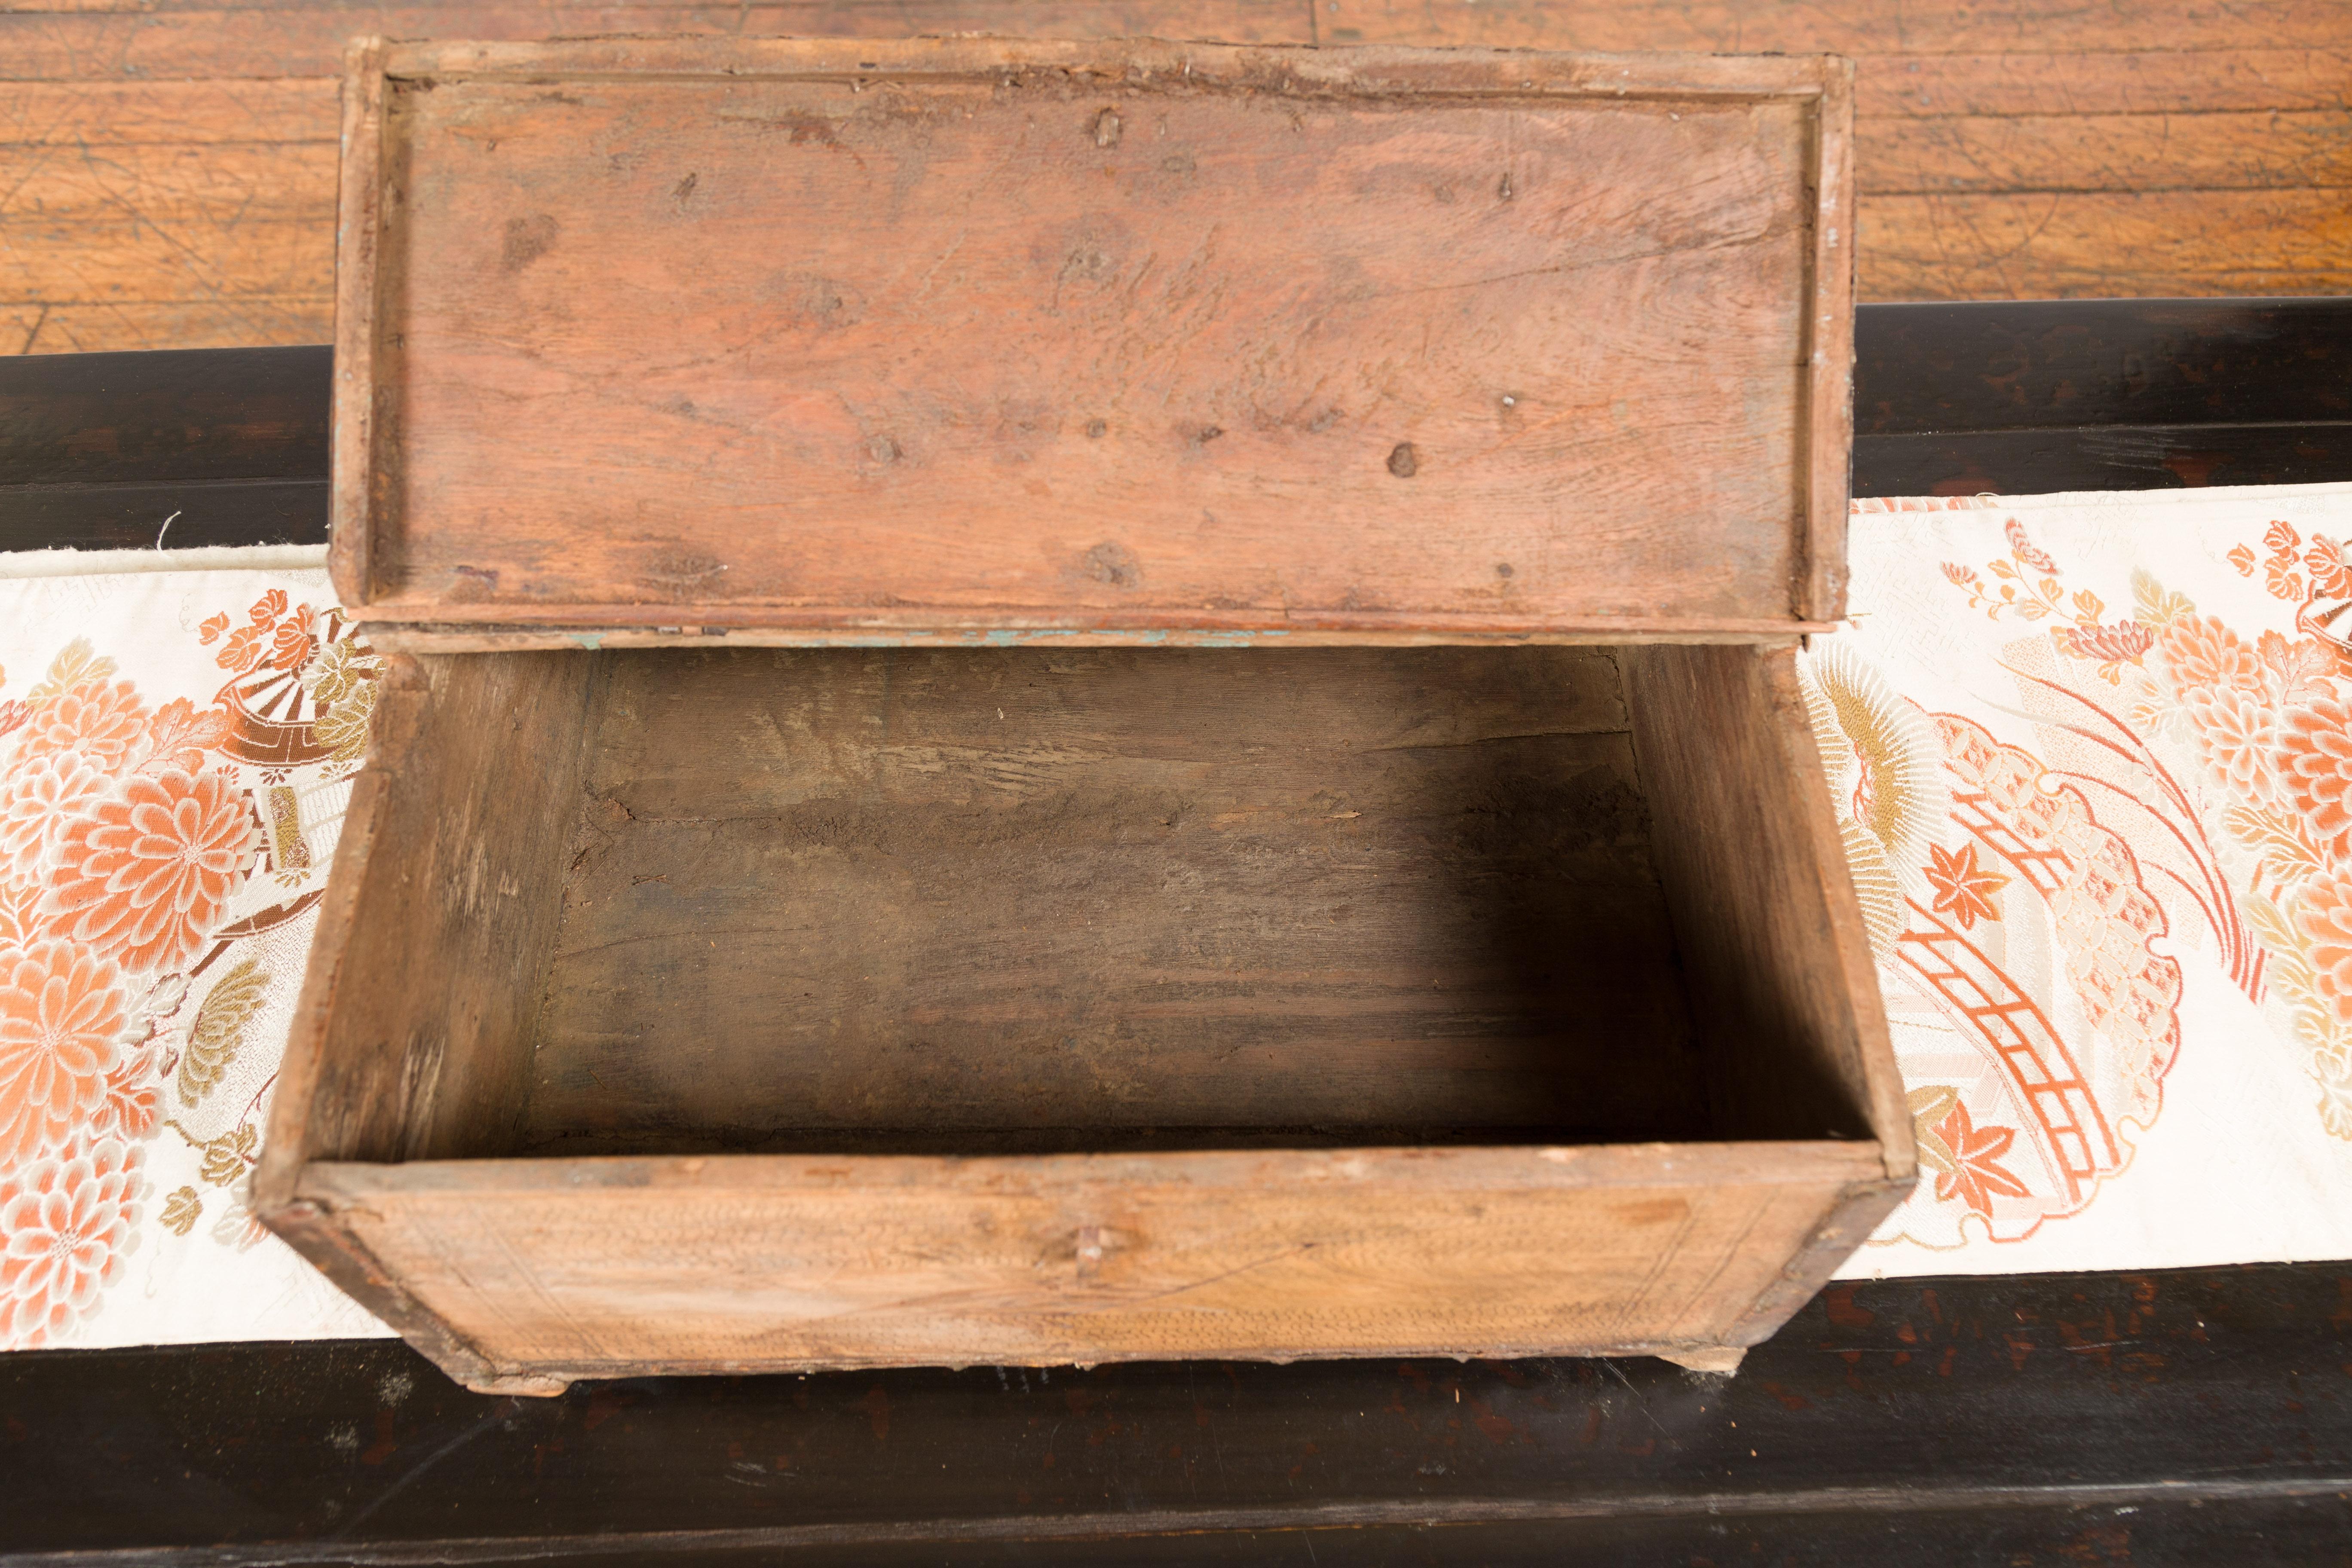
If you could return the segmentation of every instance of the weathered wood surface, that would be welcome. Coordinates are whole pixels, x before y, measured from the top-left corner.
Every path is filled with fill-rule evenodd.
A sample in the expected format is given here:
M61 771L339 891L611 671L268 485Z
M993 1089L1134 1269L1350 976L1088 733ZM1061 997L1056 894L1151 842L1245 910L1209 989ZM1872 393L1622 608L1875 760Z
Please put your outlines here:
M877 1156L429 1162L395 1166L313 1163L298 1190L397 1275L399 1285L504 1373L554 1379L695 1371L981 1363L1041 1365L1146 1359L1641 1352L1761 1336L1752 1313L1777 1290L1781 1268L1837 1205L1900 1201L1872 1142L1564 1148L1280 1151L968 1159Z
M357 777L276 1090L265 1156L256 1180L257 1206L283 1205L292 1194L295 1173L310 1158L419 1159L499 1149L511 1140L530 1081L531 1024L556 928L566 843L581 772L581 718L591 660L544 653L492 659L388 662L367 765Z
M2127 1561L2143 1568L2337 1562L2352 1523L2351 1268L2315 1264L2132 1273L1933 1278L1834 1286L1723 1381L1648 1360L1176 1364L628 1380L528 1402L466 1393L398 1342L370 1341L20 1352L0 1360L0 1553L242 1568L317 1562L826 1563L1635 1564L1749 1562L1833 1568L1895 1562L2005 1568Z
M1889 1173L1907 1180L1914 1170L1910 1116L1893 1058L1876 975L1797 679L1794 650L1657 646L1618 649L1637 763L1651 813L1654 853L1695 1015L1707 1021L1711 1098L1721 1119L1750 1137L1869 1137L1884 1146Z
M1694 648L1626 703L1616 671L1638 648L458 654L396 662L373 758L361 776L284 1069L257 1204L278 1230L469 1384L525 1393L632 1371L1244 1356L1716 1350L1764 1337L1910 1187L1908 1127L1875 1104L1885 1042L1856 1017L1861 936L1815 876L1836 854L1797 776L1785 649ZM1754 868L1728 896L1679 852L1652 869L1653 816L1674 834L1744 847ZM1695 751L1750 759L1738 803L1685 760Z
M527 1136L562 1151L844 1147L1088 1150L1153 1143L1706 1138L1710 1129L1614 662L1598 649L1337 649L1288 651L871 651L612 654L597 658L585 807L538 1032Z
M1835 61L948 42L716 45L679 41L394 47L355 57L347 115L336 574L346 604L368 621L908 628L963 626L1521 632L1669 628L1769 635L1838 614L1851 321L1846 72Z
M1861 291L1866 300L2325 292L2352 289L2344 172L2352 58L2339 15L2323 0L2224 8L2177 0L2132 0L2089 9L2061 0L1892 7L1865 2L1694 6L1654 0L1575 5L1300 0L908 0L709 7L496 4L221 5L216 0L12 0L1 16L0 176L1 350L40 352L328 341L332 328L334 77L351 36L519 38L622 31L863 37L977 30L1035 37L1150 36L1263 43L1520 44L1563 50L1831 51L1857 59Z

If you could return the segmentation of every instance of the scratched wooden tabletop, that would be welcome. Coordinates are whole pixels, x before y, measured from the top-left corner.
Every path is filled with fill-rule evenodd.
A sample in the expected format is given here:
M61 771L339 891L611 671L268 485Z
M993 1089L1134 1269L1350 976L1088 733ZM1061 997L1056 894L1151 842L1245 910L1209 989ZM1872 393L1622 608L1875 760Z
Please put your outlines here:
M321 342L331 336L337 70L351 36L516 38L621 31L874 36L961 31L1087 37L1140 35L1251 42L1520 46L1566 50L1835 51L1859 61L1860 282L1864 300L2320 294L2352 290L2352 16L2342 0L1933 0L1895 7L1876 0L424 0L379 5L289 0L0 0L0 353Z

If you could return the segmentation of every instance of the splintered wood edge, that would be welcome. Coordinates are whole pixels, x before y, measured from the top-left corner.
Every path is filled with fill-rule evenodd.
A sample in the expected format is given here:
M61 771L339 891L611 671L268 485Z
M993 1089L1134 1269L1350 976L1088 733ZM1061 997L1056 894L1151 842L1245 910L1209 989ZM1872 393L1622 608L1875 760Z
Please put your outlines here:
M387 79L385 63L394 47L380 37L355 39L349 49L342 89L336 253L336 315L332 405L329 562L330 575L344 605L361 606L372 597L375 550L371 502L375 469L377 289L383 190L383 123Z
M1814 106L1814 179L1817 202L1808 293L1808 394L1805 401L1801 574L1794 597L1793 613L1810 623L1836 622L1846 613L1846 541L1851 476L1856 212L1853 163L1853 69L1851 61L1832 58L1818 61L1822 92Z

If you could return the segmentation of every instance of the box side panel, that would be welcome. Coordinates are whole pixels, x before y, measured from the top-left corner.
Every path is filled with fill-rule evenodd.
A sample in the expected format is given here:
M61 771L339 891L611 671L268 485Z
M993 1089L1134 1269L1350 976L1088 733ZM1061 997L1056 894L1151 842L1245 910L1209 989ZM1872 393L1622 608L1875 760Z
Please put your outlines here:
M1846 538L1852 457L1855 251L1855 195L1853 160L1853 64L1842 58L1822 61L1823 92L1813 108L1815 219L1812 226L1805 452L1806 571L1800 585L1801 613L1810 622L1833 622L1844 616L1848 573Z
M394 85L385 121L400 203L385 207L383 378L398 407L397 451L377 450L399 516L378 521L370 616L400 621L717 626L954 623L1158 627L1218 616L1235 627L1442 626L1465 631L1641 623L1755 632L1798 620L1805 559L1816 141L1811 98L1244 92L1197 79L1008 72L969 79L579 78L562 88L466 77Z
M342 93L338 213L330 569L336 589L345 605L363 606L370 596L372 492L377 469L375 405L381 384L381 367L376 360L378 251L383 178L381 148L388 45L380 38L359 38L348 52Z
M1776 1173L1773 1146L1754 1146L1731 1163L1676 1160L1677 1145L1597 1151L1399 1151L1016 1161L730 1160L710 1166L764 1166L763 1179L651 1173L655 1162L545 1162L513 1183L518 1163L389 1171L320 1166L306 1185L425 1303L504 1368L557 1376L885 1364L1062 1363L1152 1358L1585 1353L1725 1343L1854 1180L1874 1175L1874 1150L1835 1148ZM1623 1156L1619 1180L1580 1181L1579 1157Z
M354 789L354 816L341 845L273 1114L266 1207L286 1200L294 1163L305 1159L396 1159L499 1151L512 1137L527 1092L532 1034L556 921L564 854L579 813L583 722L593 661L552 654L389 660L385 708L372 756Z
M1888 1176L1907 1179L1915 1169L1910 1122L1886 1030L1868 943L1796 679L1793 649L1636 646L1620 650L1637 755L1653 815L1658 865L1709 1055L1717 1136L1874 1138L1884 1148Z

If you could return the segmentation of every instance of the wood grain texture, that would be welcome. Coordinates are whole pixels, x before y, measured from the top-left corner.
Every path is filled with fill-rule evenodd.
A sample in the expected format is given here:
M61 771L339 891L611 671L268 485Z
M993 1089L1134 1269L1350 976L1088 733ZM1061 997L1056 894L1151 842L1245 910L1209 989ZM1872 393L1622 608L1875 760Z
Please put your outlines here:
M331 76L341 68L349 41L358 36L518 41L579 36L825 37L894 39L933 34L987 33L1055 38L1158 37L1247 43L1311 44L1310 20L1297 0L813 0L807 4L700 5L530 5L496 4L331 5L303 3L255 8L214 5L119 12L0 12L0 79L61 81L149 77L206 79Z
M1864 291L1876 297L1927 300L2055 297L2311 295L2352 291L2352 201L2340 190L2248 191L1877 196L1863 203L1860 219Z
M2055 5L2042 0L1980 0L1891 8L1880 0L1612 0L1610 4L1562 6L1538 0L1320 0L1316 16L1321 41L1466 45L1574 50L1686 50L1827 52L1865 57L1881 54L1979 54L1997 48L2033 54L2164 48L2186 50L2248 46L2330 51L2345 47L2342 10L2333 0L2263 0L2224 6L2200 0L2118 0L2096 5Z
M591 661L563 655L527 655L500 659L389 660L369 764L359 773L278 1080L265 1164L257 1181L257 1206L287 1202L295 1171L311 1158L410 1159L499 1150L515 1134L528 1089L532 1016L556 925L560 880L582 763L581 716Z
M1690 5L1646 0L1581 5L1288 0L901 0L795 5L596 7L483 3L355 7L316 0L245 6L170 0L9 0L0 10L0 78L23 84L0 98L0 139L65 152L129 141L186 147L229 142L332 139L332 75L352 34L518 38L631 30L883 37L972 29L1041 37L1147 35L1273 43L1528 44L1553 48L1830 50L1857 58L1857 170L1864 185L1859 285L1863 300L2200 295L2345 289L2341 270L2300 260L2312 247L2343 254L2340 117L2352 68L2339 14L2319 1L2263 6L2012 0L2005 4ZM0 353L326 342L332 282L326 211L332 178L306 162L247 162L236 178L257 205L300 210L315 239L288 250L299 266L256 287L243 224L170 222L177 256L140 248L136 231L98 230L84 246L34 245L0 294ZM2112 203L1959 211L1884 208L1890 196L1966 193L1994 199L2089 184L2116 195L2163 189L2187 198L2149 225ZM2305 197L2303 217L2224 199L2247 189ZM100 251L120 243L139 282L112 287ZM8 246L14 209L0 194L0 247Z
M943 1160L876 1156L436 1163L311 1166L299 1189L378 1257L402 1258L401 1285L503 1370L550 1377L897 1364L1038 1364L1175 1358L1292 1359L1373 1354L1626 1352L1720 1342L1846 1190L1886 1185L1873 1145L1817 1142L1759 1152L1668 1144L1621 1149L1369 1150Z
M336 139L340 83L336 76L316 75L274 79L16 81L0 99L0 146L38 148L68 157L86 149L139 146L179 147L226 143L316 143L331 147ZM255 170L268 184L261 195L277 200L317 189L317 171L307 168Z
M288 1238L429 1328L414 1337L461 1377L518 1393L623 1371L1205 1355L1502 1354L1740 1345L1769 1331L1908 1186L1912 1157L1884 1036L1870 1029L1868 962L1798 715L1785 648L1397 650L474 654L394 661L375 751L359 780L286 1063L257 1202ZM1694 867L1738 845L1729 884ZM1692 761L1744 758L1730 783Z
M1654 848L1695 1004L1703 1017L1739 1020L1739 1027L1710 1036L1711 1088L1719 1124L1736 1126L1748 1137L1853 1136L1874 1138L1885 1152L1886 1173L1906 1191L1915 1168L1910 1118L1893 1059L1869 950L1797 682L1792 650L1690 647L1630 647L1619 651L1636 753L1656 827Z
M2326 110L2086 114L2024 114L1891 119L1876 127L1862 170L1864 197L1895 195L2202 192L2307 189L2352 190L2352 110Z
M1836 612L1824 575L1839 552L1849 360L1843 68L1817 62L971 42L889 45L633 43L405 48L388 58L374 279L349 226L347 280L378 312L344 321L346 347L376 356L366 563L338 584L367 620L908 627L964 626L1553 631L1658 625L1765 629ZM1282 225L1235 223L1236 202L1277 202ZM377 162L353 142L352 192Z
M592 706L588 795L540 1020L526 1137L556 1152L951 1146L956 1152L1233 1142L1642 1141L1709 1136L1694 1033L1654 871L1615 666L1607 653L1575 648L1334 650L992 650L604 655Z
M2234 46L2189 49L2174 47L2152 30L2139 40L2145 47L2081 53L2042 52L2025 47L2001 52L1948 54L1864 53L1858 75L1858 108L1865 124L1880 133L1892 129L1876 123L1885 118L2048 116L2344 110L2352 99L2352 47L2341 43L2315 48L2265 48L2260 29L2250 25Z

